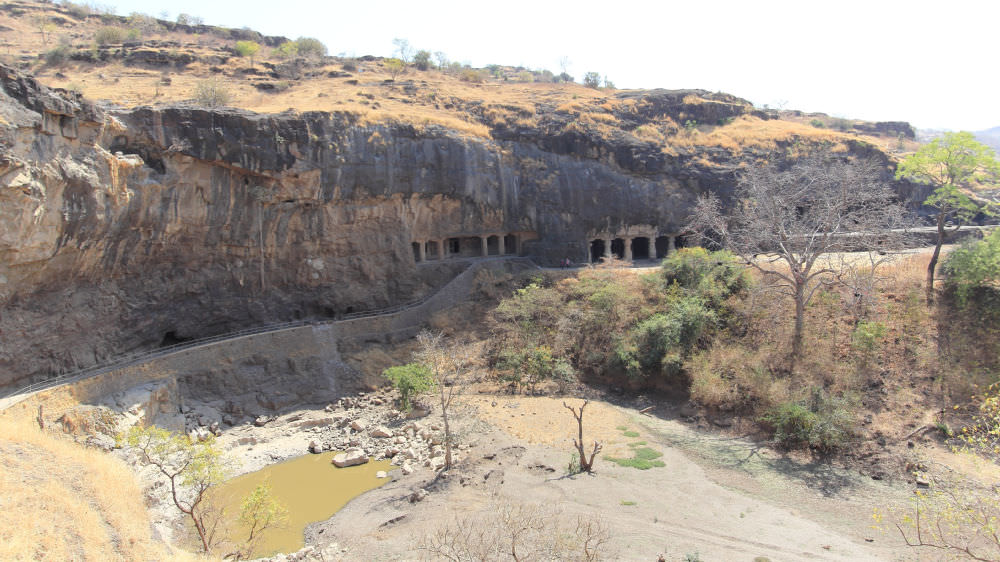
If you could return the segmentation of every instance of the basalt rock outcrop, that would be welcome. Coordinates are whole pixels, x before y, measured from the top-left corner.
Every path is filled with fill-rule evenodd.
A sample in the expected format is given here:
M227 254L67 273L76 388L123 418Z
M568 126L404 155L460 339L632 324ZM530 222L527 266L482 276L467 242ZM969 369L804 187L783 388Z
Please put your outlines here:
M181 106L127 110L100 108L70 93L50 90L12 69L0 66L0 358L0 385L12 386L131 351L270 322L313 317L325 318L407 302L433 291L462 269L455 261L416 263L412 241L518 232L521 252L553 264L564 258L586 261L590 235L644 224L679 233L692 201L706 190L728 193L741 160L724 151L686 149L673 156L626 133L609 137L562 126L568 117L552 111L531 130L494 126L492 139L475 138L434 125L362 124L354 114L314 112L260 115L238 110ZM683 106L684 94L643 92L629 119L637 123ZM748 104L726 97L688 109L721 120L755 110Z

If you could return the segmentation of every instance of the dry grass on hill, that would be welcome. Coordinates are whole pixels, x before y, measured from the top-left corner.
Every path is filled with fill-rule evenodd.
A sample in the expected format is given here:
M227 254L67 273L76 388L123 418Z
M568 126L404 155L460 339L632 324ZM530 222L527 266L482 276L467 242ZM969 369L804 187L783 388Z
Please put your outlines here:
M309 75L299 80L273 79L251 72L249 59L230 56L235 41L204 33L169 32L162 28L144 31L140 40L168 42L179 46L150 48L194 55L203 59L181 68L126 66L119 60L94 64L69 60L49 65L40 56L67 41L71 50L90 49L97 31L108 26L97 17L78 19L47 4L18 2L22 15L15 11L0 12L0 59L7 63L28 62L29 70L48 86L77 90L89 99L109 101L124 107L164 104L192 100L198 83L210 78L218 80L231 96L227 104L261 113L276 113L292 109L296 111L342 111L359 115L363 124L399 122L421 127L435 125L480 138L490 138L490 125L528 127L536 125L536 111L542 104L574 119L567 128L586 128L608 139L623 129L614 112L636 104L634 99L618 100L614 90L591 89L575 83L473 81L464 81L462 74L409 68L392 82L383 60L363 61L330 58L305 70ZM662 123L644 125L630 132L639 139L659 143L667 154L677 154L676 147L711 146L737 152L746 147L770 149L793 140L830 141L841 147L846 139L857 138L882 146L889 140L816 128L807 123L790 120L763 120L745 117L724 125L702 125L692 132L666 118ZM253 67L262 72L262 62L281 63L271 48L262 47ZM55 26L43 37L36 22L39 16L56 17L64 23ZM277 89L262 92L252 85L260 80L271 81ZM469 114L466 103L481 104L483 117ZM230 57L227 62L203 63L206 57ZM703 100L692 94L684 103L696 104ZM357 69L345 68L345 63L354 64Z
M143 501L143 493L133 473L119 460L99 451L85 448L61 436L42 431L29 422L4 419L0 426L0 560L48 560L57 561L80 560L200 560L196 556L172 549L152 538L150 523Z

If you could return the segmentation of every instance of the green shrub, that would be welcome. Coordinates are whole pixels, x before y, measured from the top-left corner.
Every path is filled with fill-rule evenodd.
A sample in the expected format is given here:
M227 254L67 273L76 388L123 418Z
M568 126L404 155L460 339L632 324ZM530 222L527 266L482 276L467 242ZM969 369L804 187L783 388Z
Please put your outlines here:
M347 59L342 64L342 69L347 72L356 72L358 68L356 62L352 59Z
M573 368L565 359L553 357L551 348L544 346L534 346L528 349L508 350L502 351L498 367L511 371L502 379L515 384L518 388L523 384L527 385L530 392L534 393L536 385L547 380L571 380L575 374Z
M400 406L403 411L410 411L412 404L412 399L421 394L434 388L433 374L429 368L419 363L412 363L402 366L394 366L383 371L383 376L391 382L400 394Z
M854 405L845 397L828 398L822 390L816 390L808 405L797 402L787 402L779 405L760 418L774 429L774 436L777 441L788 447L805 446L828 452L843 446L853 434L855 426Z
M852 334L852 346L860 352L866 355L871 355L877 351L887 334L887 329L884 323L873 321L862 321L857 324Z
M414 56L413 61L414 66L419 70L424 71L428 70L431 65L431 52L424 50L418 50Z
M700 247L681 249L671 254L661 264L661 275L667 285L675 283L687 292L695 294L706 300L712 307L718 307L731 296L747 289L749 285L749 280L744 267L730 251L710 251Z
M949 254L943 266L947 276L946 283L950 288L954 289L960 303L965 306L975 290L987 288L996 289L1000 280L1000 229L995 229L983 239L964 243Z
M847 131L853 129L854 125L852 121L845 118L838 118L833 118L831 125L834 128L841 131Z
M194 95L197 103L206 107L217 107L226 105L231 100L231 94L227 86L217 79L213 79L203 80L196 83Z
M327 48L320 40L309 37L299 37L295 42L298 54L301 56L319 58L327 55Z
M810 125L817 128L825 128L825 123L822 121L818 119L813 119L810 121Z
M459 80L472 83L479 83L483 82L485 78L482 70L466 67L461 69L459 76Z
M595 72L587 72L583 79L583 84L584 86L596 89L600 87L601 82L601 78L599 73Z
M45 52L43 56L46 64L52 66L60 65L66 62L69 58L72 49L66 45L61 45Z
M238 56L242 57L246 57L250 59L251 68L253 65L254 58L259 51L260 46L257 42L251 41L237 41L235 45L235 50Z
M680 373L684 359L689 355L703 335L716 321L717 317L714 312L706 308L702 300L695 296L683 296L673 302L669 311L665 313L656 314L642 321L630 332L629 337L616 350L616 354L626 373L632 376L646 375L658 373L671 377Z
M113 26L106 26L99 29L95 34L94 38L98 45L103 45L122 43L126 37L126 32L122 28Z
M280 59L286 59L293 58L298 55L298 46L296 42L292 41L287 41L272 50L272 55Z

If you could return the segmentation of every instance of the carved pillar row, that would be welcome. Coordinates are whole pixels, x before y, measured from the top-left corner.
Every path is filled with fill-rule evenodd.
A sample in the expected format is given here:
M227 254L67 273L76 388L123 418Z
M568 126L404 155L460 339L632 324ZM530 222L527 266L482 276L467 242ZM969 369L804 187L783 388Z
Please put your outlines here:
M624 261L632 261L632 244L634 239L630 238L624 238Z

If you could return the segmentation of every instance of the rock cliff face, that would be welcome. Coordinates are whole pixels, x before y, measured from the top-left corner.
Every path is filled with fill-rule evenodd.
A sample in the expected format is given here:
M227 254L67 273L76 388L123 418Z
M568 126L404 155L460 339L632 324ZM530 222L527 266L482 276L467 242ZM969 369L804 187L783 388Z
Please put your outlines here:
M473 138L443 128L361 124L352 114L320 113L260 115L239 111L182 107L105 110L64 92L50 90L6 67L0 71L0 385L15 385L127 352L271 321L328 316L398 304L430 292L460 269L453 259L416 263L425 242L458 239L463 253L470 237L513 235L521 252L545 261L588 260L588 240L633 231L678 233L693 199L704 190L728 191L739 163L727 155L691 151L668 157L656 145L621 136L608 140L581 132L567 132L555 114L534 130L518 130L496 125L492 140ZM630 120L675 110L683 97L668 92L645 93ZM721 119L752 110L732 98L699 107Z

